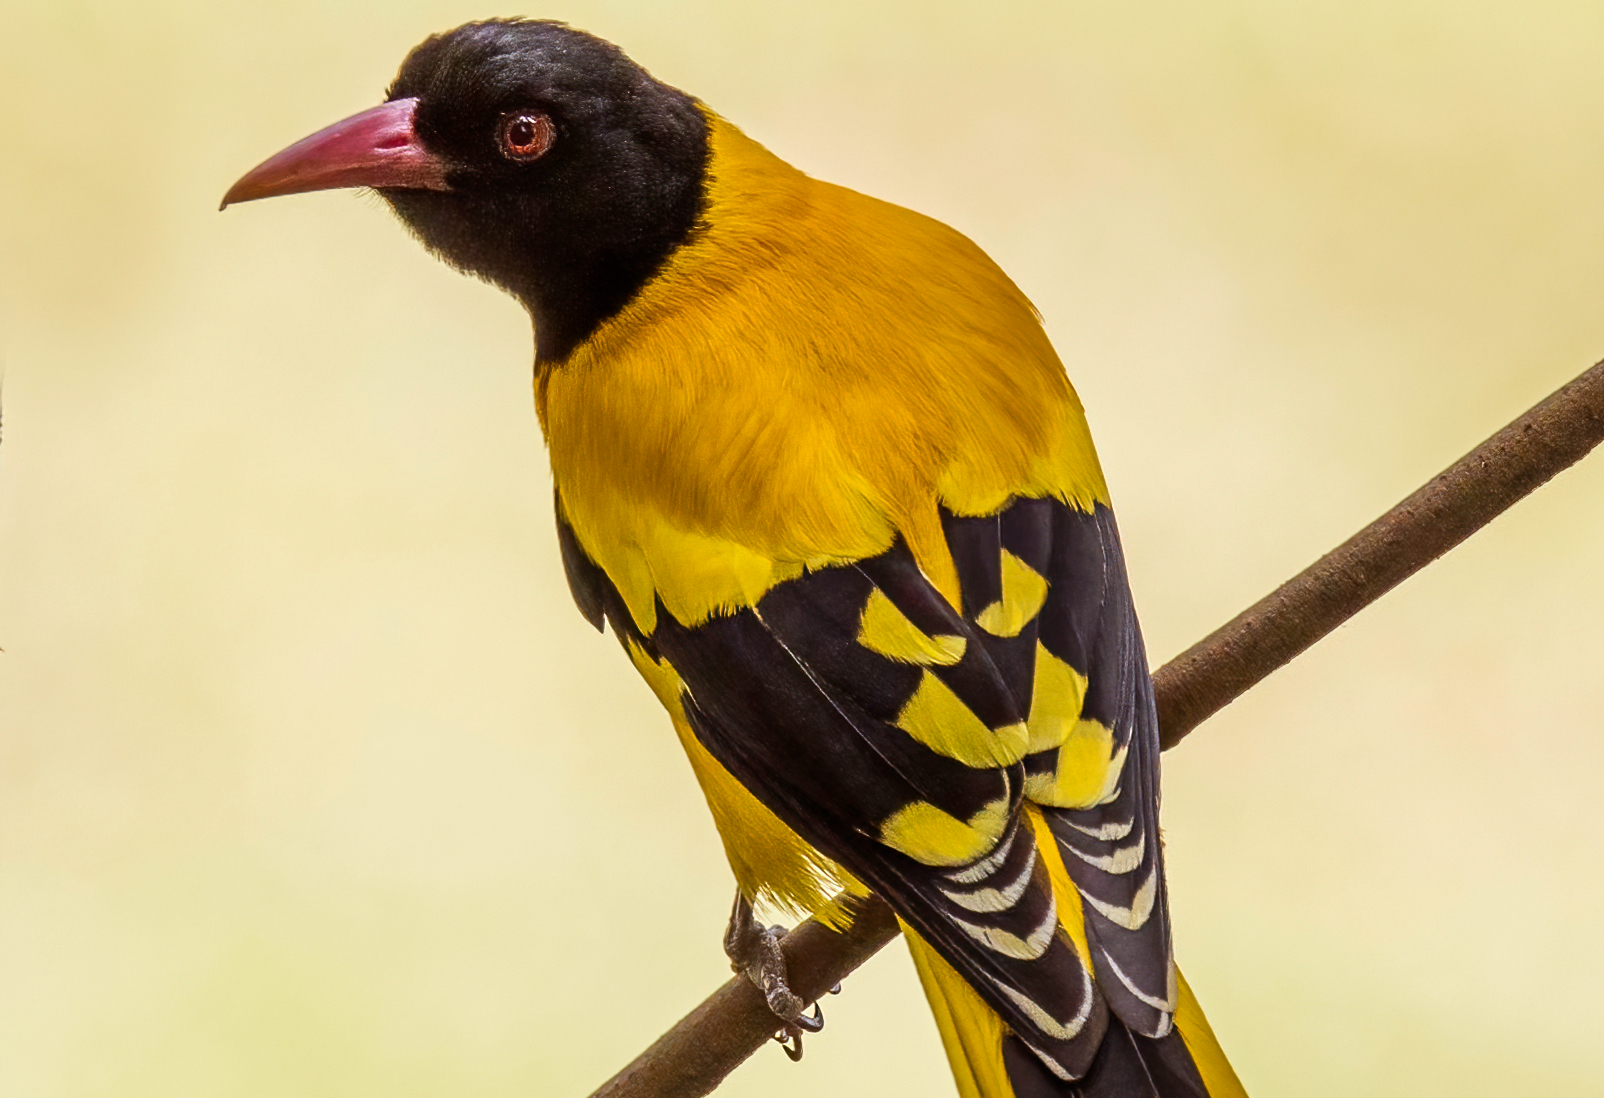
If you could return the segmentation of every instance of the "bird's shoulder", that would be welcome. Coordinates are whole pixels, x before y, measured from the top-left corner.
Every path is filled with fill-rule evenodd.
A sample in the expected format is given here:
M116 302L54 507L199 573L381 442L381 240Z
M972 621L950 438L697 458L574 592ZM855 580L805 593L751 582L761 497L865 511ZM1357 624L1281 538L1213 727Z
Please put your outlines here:
M876 556L901 533L932 577L950 577L936 512L983 515L1020 496L1054 496L1087 508L1107 497L1080 405L1029 301L976 244L939 221L800 173L721 119L709 115L712 150L704 213L695 232L630 304L564 362L542 371L536 393L558 489L578 540L616 583L638 619L651 616L656 595L684 622L752 603L772 585L809 567Z

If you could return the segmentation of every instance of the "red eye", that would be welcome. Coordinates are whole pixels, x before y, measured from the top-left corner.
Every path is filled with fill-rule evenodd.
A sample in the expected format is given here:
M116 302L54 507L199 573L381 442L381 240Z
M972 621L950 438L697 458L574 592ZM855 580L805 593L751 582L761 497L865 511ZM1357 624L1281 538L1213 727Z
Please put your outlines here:
M546 113L535 111L509 112L501 118L498 129L498 145L503 155L509 159L521 162L533 161L546 153L553 143L556 135L554 123Z

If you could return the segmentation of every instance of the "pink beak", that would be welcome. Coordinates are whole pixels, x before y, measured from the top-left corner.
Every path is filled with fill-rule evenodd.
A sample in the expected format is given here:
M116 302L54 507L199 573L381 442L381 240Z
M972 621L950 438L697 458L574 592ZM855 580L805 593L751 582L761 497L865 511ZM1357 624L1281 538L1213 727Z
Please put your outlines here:
M418 100L409 98L391 101L348 118L304 138L264 161L237 181L224 196L220 209L234 203L269 197L343 187L387 187L447 191L447 163L423 147L412 124Z

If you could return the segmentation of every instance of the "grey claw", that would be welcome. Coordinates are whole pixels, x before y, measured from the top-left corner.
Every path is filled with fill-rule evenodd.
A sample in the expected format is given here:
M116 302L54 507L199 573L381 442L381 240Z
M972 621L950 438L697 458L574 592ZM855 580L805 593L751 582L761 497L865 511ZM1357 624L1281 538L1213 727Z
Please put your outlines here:
M777 1032L773 1039L780 1044L787 1057L793 1062L799 1062L803 1054L801 1033L788 1027Z
M824 1027L824 1018L819 1004L814 1003L812 1015L798 1014L793 1021L793 1025L807 1032L814 1033L820 1032Z

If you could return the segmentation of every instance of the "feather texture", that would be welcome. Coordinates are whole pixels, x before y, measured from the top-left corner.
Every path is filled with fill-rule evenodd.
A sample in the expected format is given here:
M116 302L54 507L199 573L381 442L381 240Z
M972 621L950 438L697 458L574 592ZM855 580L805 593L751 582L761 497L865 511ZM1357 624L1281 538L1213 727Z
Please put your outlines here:
M1187 1046L1171 1035L1177 1002L1157 819L1157 729L1146 665L1106 491L1079 405L1027 301L970 242L938 223L796 173L713 116L708 209L701 228L635 300L562 366L540 374L536 400L551 448L564 553L582 612L609 620L675 716L745 892L805 911L833 881L858 881L888 897L903 918L954 1058L987 1045L989 1068L965 1060L976 1094L990 1098L1088 1079L1126 1080L1150 1052L1191 1069ZM757 829L727 805L733 785L773 815ZM801 838L807 857L774 837L775 822ZM1203 1093L1184 1070L1168 1093Z
M1158 736L1152 689L1106 488L1079 402L1027 299L969 239L934 220L798 173L684 94L657 81L610 44L556 22L511 19L471 23L425 41L408 56L385 104L321 131L247 173L224 202L345 185L373 185L431 251L517 295L536 323L536 406L552 457L559 545L578 609L597 628L610 628L671 716L745 896L839 922L831 895L873 888L897 910L966 1098L1239 1095L1237 1082L1173 964L1158 820Z

